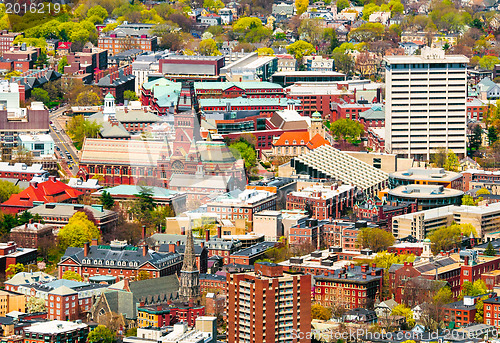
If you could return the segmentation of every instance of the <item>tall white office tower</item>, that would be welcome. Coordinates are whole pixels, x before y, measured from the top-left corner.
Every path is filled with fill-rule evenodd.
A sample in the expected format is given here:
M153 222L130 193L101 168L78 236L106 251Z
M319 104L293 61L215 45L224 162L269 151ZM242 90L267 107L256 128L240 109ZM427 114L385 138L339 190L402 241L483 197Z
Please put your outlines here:
M386 65L385 147L387 152L421 161L430 160L430 156L439 148L450 149L460 157L466 156L467 96L467 64L470 60L462 55L445 55L444 51L440 49L422 48L421 55L409 56L388 56L384 58Z

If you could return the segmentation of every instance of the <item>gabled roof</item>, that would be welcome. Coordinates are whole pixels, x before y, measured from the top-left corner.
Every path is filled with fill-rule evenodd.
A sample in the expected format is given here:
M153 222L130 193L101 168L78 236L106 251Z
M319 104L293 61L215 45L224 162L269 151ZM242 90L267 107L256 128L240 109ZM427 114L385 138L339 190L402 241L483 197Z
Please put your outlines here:
M54 202L64 202L73 199L77 199L83 193L69 186L58 180L53 179L34 185L30 185L29 187L18 194L14 194L6 201L1 206L14 207L25 207L29 208L33 207L33 201L40 201L45 203Z
M316 134L306 145L308 149L312 150L317 148L323 145L330 145L330 142L329 142L319 134Z

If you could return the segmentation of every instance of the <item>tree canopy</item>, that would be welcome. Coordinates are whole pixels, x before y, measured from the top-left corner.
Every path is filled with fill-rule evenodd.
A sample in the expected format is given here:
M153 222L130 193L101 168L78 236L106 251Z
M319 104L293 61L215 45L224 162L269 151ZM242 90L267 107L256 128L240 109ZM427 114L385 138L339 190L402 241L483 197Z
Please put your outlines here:
M0 202L2 203L6 201L10 198L12 194L17 194L21 192L21 188L13 183L6 180L0 180Z
M368 227L361 230L358 236L358 244L362 247L371 249L372 251L377 252L385 250L389 247L394 244L395 238L391 233L379 228L372 228Z
M60 244L64 247L83 247L86 242L89 242L93 239L100 239L100 231L96 226L87 216L84 212L78 211L69 219L68 224L59 230L58 235L59 240Z
M113 198L110 194L110 193L105 190L104 189L99 199L101 204L102 206L103 204L104 209L110 210L113 209L115 203Z
M330 129L331 133L337 141L346 141L352 143L360 139L360 138L364 133L364 128L362 124L357 121L346 118L337 120L331 124Z
M328 320L332 317L331 311L327 308L317 303L316 303L311 306L311 313L312 319L324 320Z
M69 270L68 270L63 273L62 279L70 280L81 281L83 280L82 276L76 272Z
M431 232L428 236L432 244L431 249L435 255L441 251L448 251L452 249L460 247L462 237L469 237L471 233L476 237L478 236L475 228L470 224L458 224L454 223L447 227L443 227Z
M116 340L116 334L107 327L102 325L99 325L93 330L89 333L87 340L90 343L114 343Z
M315 48L312 44L302 40L299 40L287 46L287 52L295 57L296 60L300 63L301 63L303 57L306 56L316 53L316 49Z

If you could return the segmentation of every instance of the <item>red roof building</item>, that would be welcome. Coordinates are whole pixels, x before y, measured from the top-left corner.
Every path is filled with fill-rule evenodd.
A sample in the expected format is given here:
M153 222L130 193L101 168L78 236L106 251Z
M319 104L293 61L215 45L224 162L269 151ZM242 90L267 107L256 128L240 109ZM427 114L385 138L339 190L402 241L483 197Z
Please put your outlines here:
M34 182L30 183L29 187L18 194L13 194L8 200L1 204L1 210L10 213L17 213L31 208L42 203L75 203L83 193L71 187L51 176L48 181L40 183Z

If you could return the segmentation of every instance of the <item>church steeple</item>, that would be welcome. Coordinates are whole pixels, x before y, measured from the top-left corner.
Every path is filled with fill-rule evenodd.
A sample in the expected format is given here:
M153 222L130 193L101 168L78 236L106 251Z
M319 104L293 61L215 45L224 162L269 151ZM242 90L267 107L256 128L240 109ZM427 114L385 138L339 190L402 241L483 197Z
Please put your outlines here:
M196 302L199 298L200 294L199 275L199 271L196 264L196 259L194 249L194 242L193 238L192 229L188 228L185 247L184 256L183 266L181 270L179 289L179 296L181 301L185 301L187 302L191 301Z

